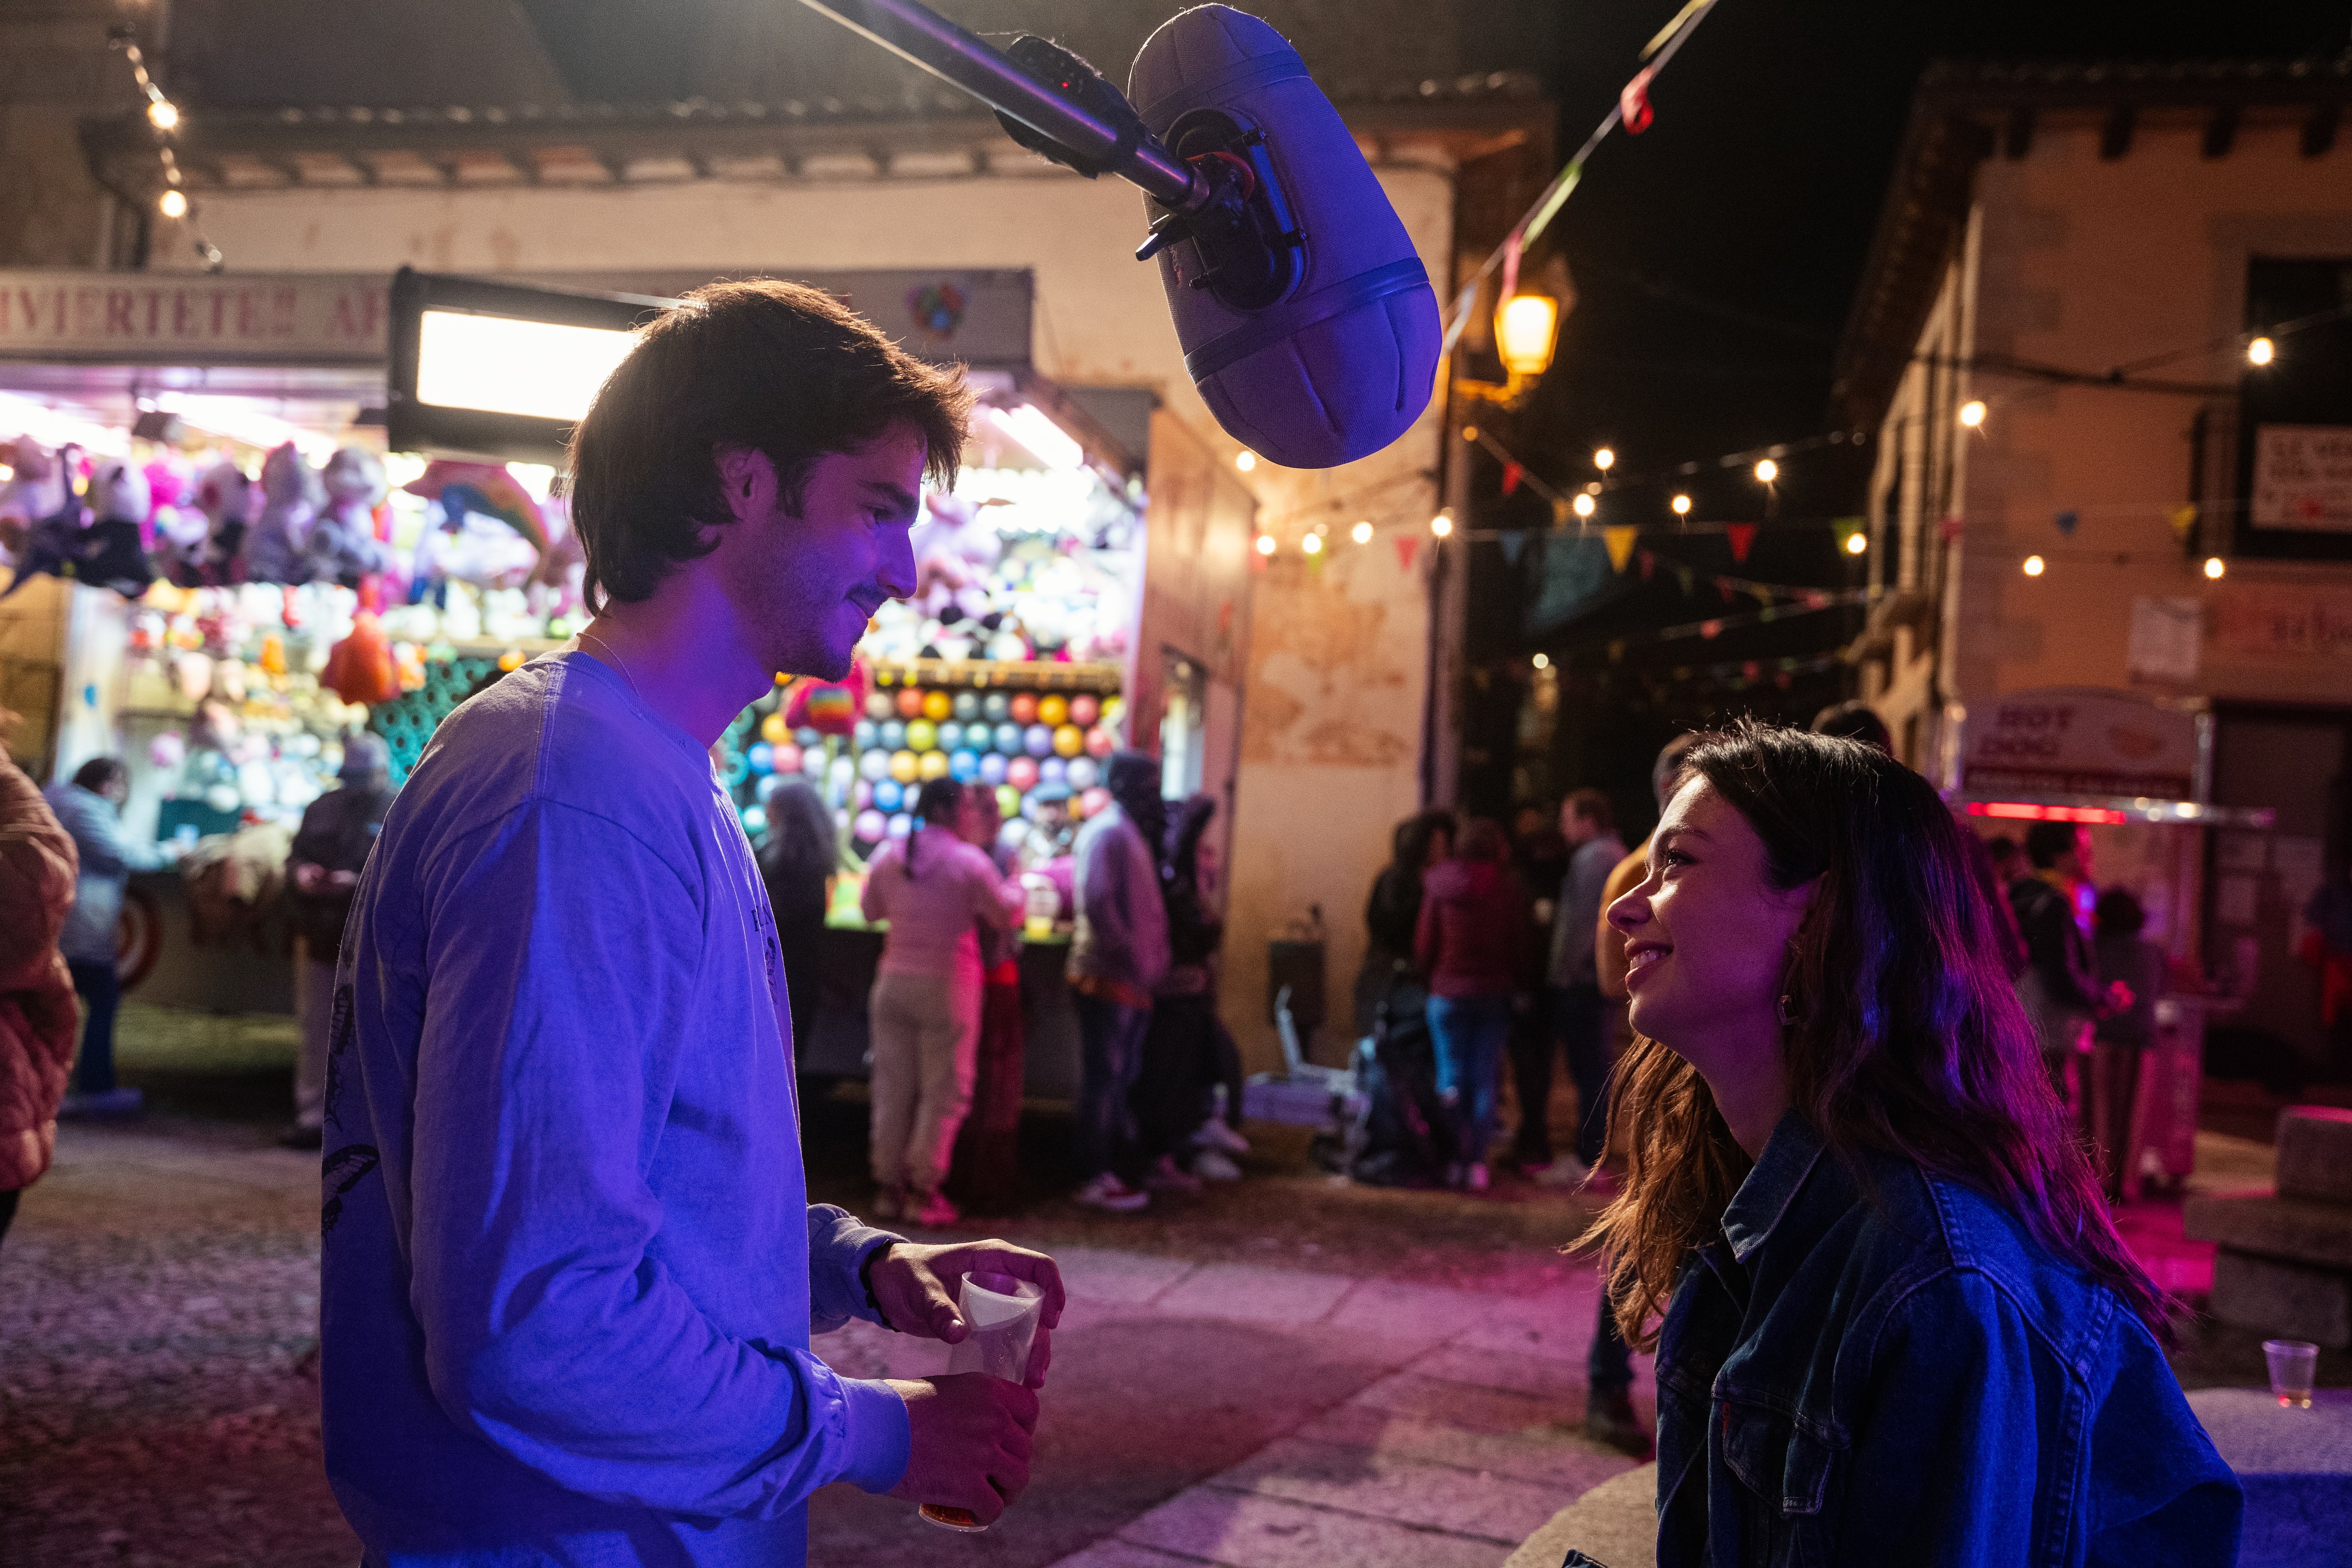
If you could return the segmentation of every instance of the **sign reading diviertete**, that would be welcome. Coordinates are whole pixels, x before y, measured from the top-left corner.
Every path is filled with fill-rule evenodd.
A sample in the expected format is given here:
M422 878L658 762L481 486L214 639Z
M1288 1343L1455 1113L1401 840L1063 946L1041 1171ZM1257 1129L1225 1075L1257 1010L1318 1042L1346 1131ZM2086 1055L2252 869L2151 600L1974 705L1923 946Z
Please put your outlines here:
M2255 528L2315 531L2352 531L2352 426L2263 425L2256 431L2251 521Z
M2101 689L2054 688L2019 692L1969 704L1963 736L1960 790L1979 797L2005 794L2190 799L2197 770L2198 743L2196 716Z
M0 360L121 364L381 364L386 356L388 274L213 274L0 269Z

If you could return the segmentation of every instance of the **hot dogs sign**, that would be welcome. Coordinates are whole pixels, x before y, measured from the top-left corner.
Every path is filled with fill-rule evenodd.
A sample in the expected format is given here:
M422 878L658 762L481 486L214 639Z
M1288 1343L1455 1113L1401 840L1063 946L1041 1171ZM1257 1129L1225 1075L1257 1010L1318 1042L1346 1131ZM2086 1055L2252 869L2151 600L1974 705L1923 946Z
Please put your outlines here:
M2190 799L2198 771L2197 716L2104 690L2060 688L2020 692L1969 705L1962 733L1960 789L1975 796L2005 794Z

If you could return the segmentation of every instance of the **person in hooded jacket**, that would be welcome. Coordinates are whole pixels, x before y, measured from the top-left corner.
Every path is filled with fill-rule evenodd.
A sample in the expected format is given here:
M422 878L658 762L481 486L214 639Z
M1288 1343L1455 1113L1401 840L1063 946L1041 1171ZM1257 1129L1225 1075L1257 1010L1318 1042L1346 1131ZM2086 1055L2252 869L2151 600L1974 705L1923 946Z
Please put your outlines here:
M75 842L33 784L0 746L0 1237L4 1237L16 1211L20 1193L45 1173L53 1157L58 1110L74 1053L77 1017L74 987L59 946L59 936L74 901L79 862Z
M1455 856L1428 872L1415 936L1415 957L1428 976L1427 1018L1437 1054L1440 1100L1456 1111L1458 1142L1448 1181L1482 1193L1488 1185L1486 1152L1496 1129L1498 1068L1515 1012L1527 921L1526 894L1507 862L1508 847L1498 823L1475 818L1465 826Z

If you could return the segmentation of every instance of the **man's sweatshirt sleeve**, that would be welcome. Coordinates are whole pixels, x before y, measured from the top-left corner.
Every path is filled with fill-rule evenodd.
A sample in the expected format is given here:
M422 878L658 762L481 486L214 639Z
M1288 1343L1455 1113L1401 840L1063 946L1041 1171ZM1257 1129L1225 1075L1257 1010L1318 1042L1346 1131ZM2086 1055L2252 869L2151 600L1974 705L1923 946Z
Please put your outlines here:
M430 989L415 1071L411 1292L429 1386L450 1418L571 1490L682 1515L773 1517L836 1479L883 1490L898 1480L908 1455L905 1408L885 1385L843 1381L804 1350L721 1333L663 1266L659 1243L666 1215L644 1177L665 1124L701 962L704 913L696 890L646 846L613 823L572 807L542 803L522 808L469 844L472 862L428 879ZM744 1259L746 1268L801 1269L805 1258Z

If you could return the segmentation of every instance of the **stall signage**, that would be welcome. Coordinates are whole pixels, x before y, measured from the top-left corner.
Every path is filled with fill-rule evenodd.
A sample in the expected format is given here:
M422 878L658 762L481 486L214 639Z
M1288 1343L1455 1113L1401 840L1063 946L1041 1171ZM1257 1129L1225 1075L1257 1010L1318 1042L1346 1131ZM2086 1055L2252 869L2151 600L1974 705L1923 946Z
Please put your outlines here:
M259 274L227 275L0 270L0 360L169 364L254 362L275 363L381 363L386 356L388 278L379 275Z
M2306 665L2315 660L2352 659L2352 591L2251 584L2231 585L2220 596L2210 635L2216 648L2236 658L2261 662Z
M2255 528L2303 531L2352 531L2352 426L2305 426L2265 425L2257 429L2251 520Z
M2007 793L2187 799L2191 794L2198 754L2195 717L2105 691L2056 689L2016 693L1969 706L1965 732L1961 789L1978 796Z

